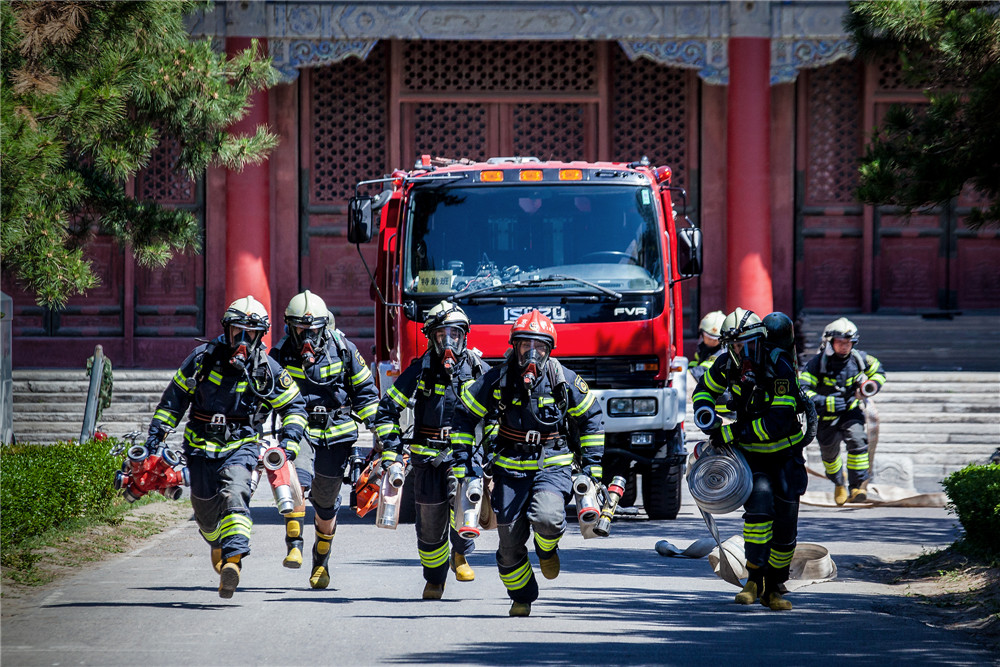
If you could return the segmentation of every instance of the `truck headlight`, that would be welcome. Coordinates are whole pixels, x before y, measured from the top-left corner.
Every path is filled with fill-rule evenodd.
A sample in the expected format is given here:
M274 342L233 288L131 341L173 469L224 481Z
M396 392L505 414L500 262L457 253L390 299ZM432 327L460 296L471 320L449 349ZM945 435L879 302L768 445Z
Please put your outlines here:
M608 413L612 416L622 416L632 414L633 410L633 399L629 398L613 398L608 401Z
M655 398L636 398L634 401L633 410L634 414L646 416L656 414L657 410L657 402Z

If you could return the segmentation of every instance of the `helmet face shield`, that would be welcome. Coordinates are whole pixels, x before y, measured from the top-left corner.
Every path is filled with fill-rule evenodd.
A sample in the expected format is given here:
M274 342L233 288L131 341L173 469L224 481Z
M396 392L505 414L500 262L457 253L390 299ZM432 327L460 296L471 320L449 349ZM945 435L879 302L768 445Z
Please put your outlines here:
M727 346L733 359L741 365L748 362L756 366L760 366L763 360L764 350L764 336L753 336L751 337L738 339Z

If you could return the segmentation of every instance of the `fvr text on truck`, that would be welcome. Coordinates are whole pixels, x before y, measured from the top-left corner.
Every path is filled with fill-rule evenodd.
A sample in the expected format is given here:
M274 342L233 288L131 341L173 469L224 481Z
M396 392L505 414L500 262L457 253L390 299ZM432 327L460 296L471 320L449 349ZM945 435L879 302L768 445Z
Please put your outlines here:
M625 500L635 499L635 474L642 474L642 503L650 519L675 519L681 503L681 482L686 459L683 425L687 401L680 282L701 272L701 232L685 220L684 228L676 229L669 167L652 168L647 160L631 163L542 162L534 158L495 158L482 162L432 160L424 155L412 171L396 171L390 176L360 183L349 207L348 241L363 244L374 237L374 215L379 214L377 263L373 283L373 298L377 298L375 358L381 392L385 392L397 374L427 349L421 330L424 314L443 299L461 304L473 323L469 339L489 363L500 363L507 349L510 326L522 314L536 307L555 322L559 336L554 356L585 379L599 399L605 415L606 452L603 464L605 482L619 473L631 481Z

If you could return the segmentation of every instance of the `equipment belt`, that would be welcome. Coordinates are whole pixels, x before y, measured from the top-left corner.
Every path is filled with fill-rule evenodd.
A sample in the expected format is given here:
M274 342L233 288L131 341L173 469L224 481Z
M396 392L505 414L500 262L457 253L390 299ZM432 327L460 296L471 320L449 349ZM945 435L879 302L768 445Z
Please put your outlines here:
M451 426L439 427L441 428L421 427L418 429L418 433L426 439L446 442L450 441L450 436Z
M500 425L498 436L499 445L510 447L518 451L530 453L537 453L547 444L554 444L562 439L562 434L558 431L543 434L538 431L533 430L525 432Z
M211 414L198 411L192 410L191 414L191 418L203 422L212 423L217 414L222 414L226 424L249 424L250 420L249 417L243 416L230 416L219 413Z

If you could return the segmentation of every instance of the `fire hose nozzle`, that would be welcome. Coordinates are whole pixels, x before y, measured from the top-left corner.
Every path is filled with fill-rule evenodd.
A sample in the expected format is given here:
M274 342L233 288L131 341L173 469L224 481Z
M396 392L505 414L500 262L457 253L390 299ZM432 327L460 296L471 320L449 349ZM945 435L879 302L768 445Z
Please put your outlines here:
M868 380L861 385L860 391L862 396L866 397L870 397L874 395L878 392L880 387L876 382L872 380Z
M695 411L694 416L695 425L700 429L708 429L717 421L717 413L713 408L705 406Z
M264 454L262 461L263 465L267 470L276 471L283 467L287 459L285 452L279 447L270 447Z
M579 474L573 478L573 490L575 493L583 495L588 493L591 490L592 482L588 475Z
M466 495L470 502L475 503L481 502L483 494L483 482L481 478L474 478L469 480L467 487Z
M398 488L402 486L405 478L402 465L398 463L394 463L386 472L387 476L387 482L393 487Z

